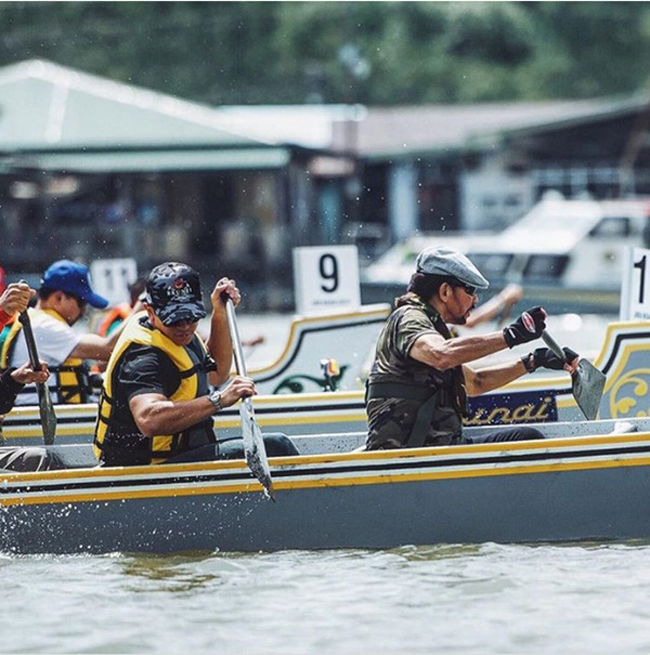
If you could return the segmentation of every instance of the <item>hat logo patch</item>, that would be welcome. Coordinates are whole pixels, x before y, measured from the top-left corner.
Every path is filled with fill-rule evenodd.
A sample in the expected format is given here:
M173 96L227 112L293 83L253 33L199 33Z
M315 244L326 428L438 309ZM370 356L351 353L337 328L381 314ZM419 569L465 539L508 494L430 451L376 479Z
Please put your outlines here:
M169 289L168 297L170 301L177 303L185 303L193 301L194 295L190 284L184 278L177 278Z

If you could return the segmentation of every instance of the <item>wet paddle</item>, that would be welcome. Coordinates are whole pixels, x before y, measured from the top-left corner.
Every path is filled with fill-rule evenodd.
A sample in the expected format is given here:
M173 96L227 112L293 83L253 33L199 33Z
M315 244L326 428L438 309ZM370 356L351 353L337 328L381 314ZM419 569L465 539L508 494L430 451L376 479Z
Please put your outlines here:
M240 404L240 413L245 455L249 468L262 485L268 498L275 501L273 485L262 434L255 418L253 404L250 397L245 397ZM232 341L236 368L238 375L246 377L247 373L242 344L239 333L235 315L235 308L231 299L226 295L225 300L228 323Z
M39 410L43 433L44 443L49 446L54 443L56 428L56 418L49 390L48 383L36 383L39 402ZM34 336L29 315L27 309L20 314L19 320L22 324L31 366L34 371L41 370L41 364L38 355Z
M604 387L607 377L588 360L581 358L578 363L576 370L572 374L572 394L587 420L596 420ZM549 348L560 358L564 360L566 356L559 344L546 331L542 331L542 338Z

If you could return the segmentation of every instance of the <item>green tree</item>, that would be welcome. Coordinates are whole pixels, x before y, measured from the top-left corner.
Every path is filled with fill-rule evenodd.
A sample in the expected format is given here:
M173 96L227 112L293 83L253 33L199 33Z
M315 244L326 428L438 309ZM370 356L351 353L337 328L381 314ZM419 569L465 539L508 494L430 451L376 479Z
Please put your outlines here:
M646 62L650 49L650 4L642 2L6 2L0 3L0 65L38 57L91 73L211 104L264 104L322 102L330 103L357 102L375 105L586 98L632 93L647 86Z

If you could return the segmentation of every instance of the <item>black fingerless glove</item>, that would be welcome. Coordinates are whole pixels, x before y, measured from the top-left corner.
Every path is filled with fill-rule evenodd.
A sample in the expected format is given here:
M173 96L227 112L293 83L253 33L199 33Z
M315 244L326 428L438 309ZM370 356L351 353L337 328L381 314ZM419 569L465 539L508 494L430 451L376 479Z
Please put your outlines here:
M569 347L564 347L565 358L561 359L551 350L547 348L537 348L532 354L534 364L535 368L542 367L554 370L563 370L565 364L570 363L579 355Z
M540 337L542 333L546 328L545 319L547 315L545 310L541 307L537 306L524 313L513 323L503 329L504 338L509 348L531 341Z

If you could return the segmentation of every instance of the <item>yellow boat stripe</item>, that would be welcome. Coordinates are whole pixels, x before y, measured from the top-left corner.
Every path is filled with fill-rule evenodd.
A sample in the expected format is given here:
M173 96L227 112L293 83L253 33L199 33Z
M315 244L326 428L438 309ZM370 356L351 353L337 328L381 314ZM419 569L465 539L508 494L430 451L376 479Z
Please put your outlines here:
M276 491L381 484L407 483L440 480L479 478L509 475L521 475L627 467L650 466L650 458L644 457L636 459L596 460L569 462L558 462L539 465L476 469L402 473L388 473L384 475L329 477L316 473L318 479L273 482ZM151 498L210 495L220 495L238 493L262 493L263 489L255 480L244 484L231 484L208 486L188 485L180 487L114 491L86 493L30 496L25 498L4 498L0 500L0 506L98 502L114 500L133 500Z

